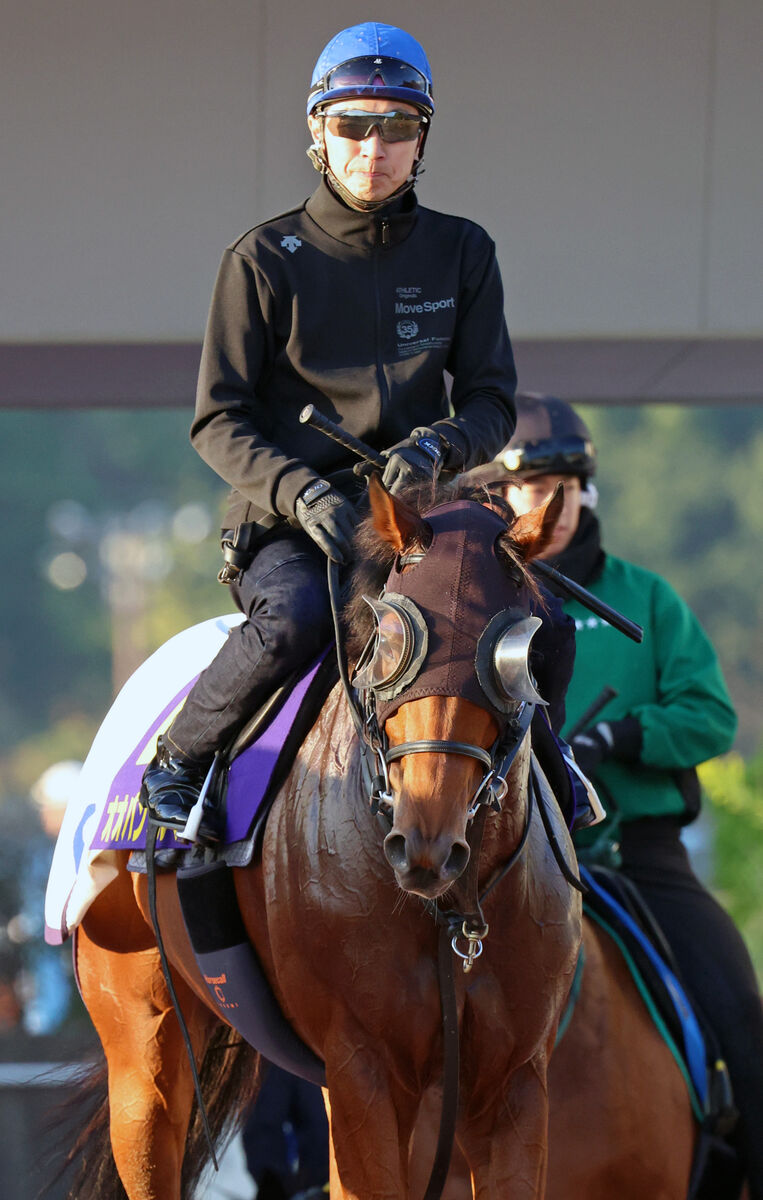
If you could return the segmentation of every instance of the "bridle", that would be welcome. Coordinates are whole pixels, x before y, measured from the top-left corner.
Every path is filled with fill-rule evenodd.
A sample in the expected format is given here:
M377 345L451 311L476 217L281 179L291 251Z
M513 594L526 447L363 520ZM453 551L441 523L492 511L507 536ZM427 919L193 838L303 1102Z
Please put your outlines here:
M371 778L369 801L372 812L391 820L393 809L393 797L389 776L389 765L411 754L424 753L442 753L471 757L480 762L485 769L471 799L467 813L467 820L471 823L482 805L498 813L508 789L506 779L529 728L535 709L535 704L523 703L517 716L508 722L489 750L480 746L451 739L443 740L422 739L390 745L386 734L379 724L373 704L372 696L366 693L361 704L363 736L361 744L365 753L371 757L376 769Z

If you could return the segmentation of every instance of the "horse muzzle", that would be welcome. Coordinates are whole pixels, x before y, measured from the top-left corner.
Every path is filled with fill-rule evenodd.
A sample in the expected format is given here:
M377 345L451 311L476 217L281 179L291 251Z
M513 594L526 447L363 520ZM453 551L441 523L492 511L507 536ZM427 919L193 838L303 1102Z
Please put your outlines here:
M402 890L429 899L435 899L450 888L466 868L470 855L470 849L467 842L445 833L427 839L416 827L406 832L395 825L384 840L384 855L394 871L398 883Z

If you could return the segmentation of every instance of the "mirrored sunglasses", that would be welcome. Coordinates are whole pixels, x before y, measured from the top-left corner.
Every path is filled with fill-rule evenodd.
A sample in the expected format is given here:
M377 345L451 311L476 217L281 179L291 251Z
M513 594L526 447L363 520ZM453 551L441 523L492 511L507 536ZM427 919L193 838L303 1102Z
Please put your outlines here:
M395 111L387 113L375 113L364 111L346 111L323 114L326 128L333 136L356 141L362 141L369 137L372 130L378 129L381 140L386 143L392 143L412 141L416 139L422 126L427 120L426 116Z
M362 56L340 64L328 72L320 84L322 91L331 91L341 88L358 86L363 87L383 86L390 88L405 88L429 95L429 84L427 78L415 68L399 60L380 56Z

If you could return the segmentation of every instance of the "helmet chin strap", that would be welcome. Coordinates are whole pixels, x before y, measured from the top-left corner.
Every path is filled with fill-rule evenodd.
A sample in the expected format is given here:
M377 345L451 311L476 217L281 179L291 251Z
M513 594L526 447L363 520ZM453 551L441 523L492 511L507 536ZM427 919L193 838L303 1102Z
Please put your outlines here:
M332 189L348 207L361 212L374 212L384 207L413 188L419 176L424 170L422 166L424 141L422 138L421 155L414 163L410 175L397 189L382 199L376 200L362 200L355 196L337 177L330 167L325 152L325 145L314 142L306 152L314 167L327 181Z

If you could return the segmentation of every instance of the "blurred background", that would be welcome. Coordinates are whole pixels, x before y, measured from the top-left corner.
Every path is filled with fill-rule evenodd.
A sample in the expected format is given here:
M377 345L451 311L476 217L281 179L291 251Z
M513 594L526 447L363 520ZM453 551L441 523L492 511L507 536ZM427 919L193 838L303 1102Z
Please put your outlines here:
M599 446L601 509L607 548L663 573L693 606L717 647L741 721L735 752L702 768L706 813L691 833L706 877L739 921L763 977L763 840L761 706L763 675L763 170L761 153L763 7L755 0L561 0L392 3L370 15L344 0L273 4L270 0L134 0L128 7L111 0L10 0L4 20L0 81L2 190L0 234L0 554L4 572L0 614L0 1104L19 1131L17 1177L30 1169L35 1147L25 1148L29 1095L62 1095L66 1077L46 1089L29 1085L38 1064L73 1062L93 1041L72 983L69 950L42 947L42 897L60 804L117 689L151 650L186 625L231 608L217 580L217 532L225 489L187 445L199 349L216 266L224 246L252 225L301 202L318 181L306 158L305 96L317 53L337 29L369 16L403 25L423 42L433 66L437 111L418 194L423 204L473 218L496 239L522 390L552 392L578 404Z

